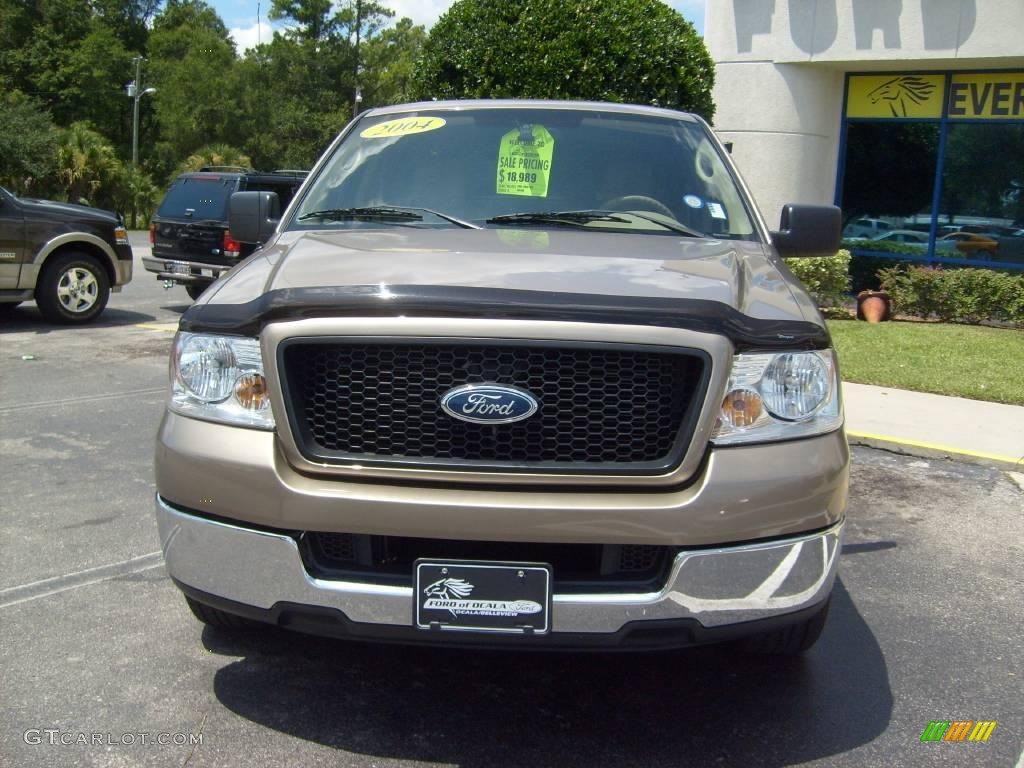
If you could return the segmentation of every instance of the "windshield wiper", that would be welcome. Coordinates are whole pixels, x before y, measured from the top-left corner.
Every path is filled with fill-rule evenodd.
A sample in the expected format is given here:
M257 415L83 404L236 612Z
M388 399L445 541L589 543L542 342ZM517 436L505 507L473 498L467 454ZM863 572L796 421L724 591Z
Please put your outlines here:
M384 206L375 206L371 207L362 207L327 209L305 213L298 217L299 222L315 218L339 221L346 220L381 220L414 221L422 220L422 216L414 211Z
M596 222L604 222L616 224L631 224L630 216L650 222L670 231L694 237L703 237L703 234L677 222L667 220L663 221L662 217L650 215L638 211L580 210L578 211L543 212L527 212L496 216L486 221L491 224L551 224L583 227Z
M405 206L387 206L385 207L406 211L420 211L437 217L454 224L462 228L471 229L483 229L480 226L456 217L429 208Z
M616 223L629 223L629 220L616 215L612 212L604 211L554 211L550 212L525 212L495 216L486 221L490 224L556 224L574 226L582 226L597 221L602 221Z
M428 208L383 204L377 206L320 210L298 216L300 221L316 218L336 220L356 219L363 220L373 220L418 221L424 219L420 212L437 217L462 228L471 229L481 229L481 227L453 216L433 210Z
M637 211L630 211L629 214L664 227L672 231L689 236L696 237L705 237L705 234L697 230L688 227L674 220L669 221L665 221L660 218Z

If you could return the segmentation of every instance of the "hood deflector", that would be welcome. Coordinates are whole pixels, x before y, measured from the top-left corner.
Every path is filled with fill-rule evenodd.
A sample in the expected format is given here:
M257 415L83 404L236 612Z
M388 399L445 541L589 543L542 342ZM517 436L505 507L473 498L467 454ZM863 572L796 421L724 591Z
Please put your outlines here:
M536 320L641 325L686 329L726 336L738 351L822 349L830 347L828 332L818 324L802 321L752 318L723 303L709 300L614 296L507 289L447 286L364 285L271 290L251 302L240 304L200 304L191 306L180 319L181 331L257 336L264 325L274 321L329 317L437 317Z

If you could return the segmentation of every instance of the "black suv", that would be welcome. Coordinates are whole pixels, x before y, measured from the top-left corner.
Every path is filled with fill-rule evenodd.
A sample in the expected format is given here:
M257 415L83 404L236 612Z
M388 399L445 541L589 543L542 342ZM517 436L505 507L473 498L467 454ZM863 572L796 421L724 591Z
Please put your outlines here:
M251 253L256 246L240 243L232 237L228 227L228 202L233 192L248 191L276 192L282 210L286 207L307 175L305 170L254 171L232 166L210 166L179 175L169 189L150 224L150 239L153 256L142 258L145 268L167 284L183 284L191 298L195 299L218 277Z
M0 314L5 314L22 302L34 299L45 320L56 323L77 324L93 321L105 308L111 291L118 291L131 280L133 268L132 253L123 219L119 214L91 207L20 197L0 187Z

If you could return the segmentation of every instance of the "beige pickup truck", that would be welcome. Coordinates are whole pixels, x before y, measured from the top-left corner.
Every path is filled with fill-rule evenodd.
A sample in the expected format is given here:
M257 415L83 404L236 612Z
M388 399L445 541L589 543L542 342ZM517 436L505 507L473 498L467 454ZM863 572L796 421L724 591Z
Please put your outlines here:
M156 445L156 513L168 571L199 620L224 629L261 622L319 634L382 641L523 647L658 649L737 639L751 652L797 653L810 648L822 630L838 561L847 495L849 461L834 351L821 316L780 257L833 254L839 242L840 211L830 206L786 205L779 230L770 233L720 142L699 117L663 109L596 103L461 100L388 107L363 113L337 137L282 215L272 192L237 192L230 200L230 229L237 240L262 245L183 314L173 351L169 397Z

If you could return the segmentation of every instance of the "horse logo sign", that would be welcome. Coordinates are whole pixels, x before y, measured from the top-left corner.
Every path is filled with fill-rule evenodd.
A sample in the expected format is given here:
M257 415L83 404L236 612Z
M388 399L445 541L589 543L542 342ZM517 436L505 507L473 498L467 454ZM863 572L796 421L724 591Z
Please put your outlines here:
M852 76L849 81L847 116L858 118L936 118L941 116L944 90L944 75L915 74Z
M918 76L907 75L893 78L883 83L868 93L868 97L873 105L885 101L894 117L908 117L908 102L918 106L928 101L937 86Z

